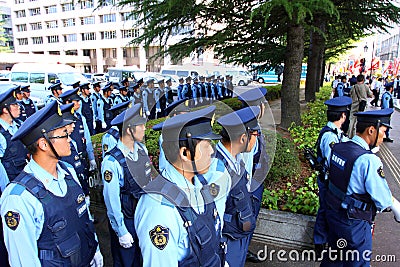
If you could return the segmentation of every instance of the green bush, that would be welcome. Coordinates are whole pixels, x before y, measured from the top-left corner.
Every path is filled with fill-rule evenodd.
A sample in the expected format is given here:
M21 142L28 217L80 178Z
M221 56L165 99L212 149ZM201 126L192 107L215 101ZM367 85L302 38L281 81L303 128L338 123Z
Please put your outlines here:
M266 99L269 101L275 100L280 98L281 96L281 85L275 85L273 86L268 86L266 87L268 92L267 93Z

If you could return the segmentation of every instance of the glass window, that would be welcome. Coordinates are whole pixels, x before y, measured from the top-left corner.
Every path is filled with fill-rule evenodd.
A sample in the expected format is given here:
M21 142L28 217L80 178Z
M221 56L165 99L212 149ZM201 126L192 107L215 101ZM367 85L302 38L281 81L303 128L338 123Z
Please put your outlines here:
M58 28L58 21L56 20L52 20L54 21L47 21L46 24L47 29L54 28Z
M139 30L137 29L130 29L128 30L122 30L122 38L137 38L139 35Z
M53 6L46 6L45 9L46 14L58 13L57 12L57 6L55 5L51 5Z
M15 11L16 16L17 18L26 17L26 15L25 10L18 10L20 11Z
M64 42L76 42L77 40L77 34L67 34L69 35L64 35Z
M48 83L55 83L57 79L58 80L59 79L57 75L53 73L48 73Z
M12 72L11 75L11 81L16 82L26 82L24 83L28 82L28 72Z
M36 16L41 14L40 9L40 7L36 8L30 9L29 8L30 16Z
M73 18L68 18L70 19L66 19L62 20L63 24L64 27L68 27L75 26L75 19Z
M30 24L31 28L31 30L41 30L42 28L42 23L40 22L35 22L37 23L32 23Z
M82 17L81 20L81 25L84 25L95 24L95 17L93 16L89 16L91 17Z
M15 0L15 4L19 4L24 3L24 0Z
M82 0L84 1L80 1L80 5L81 9L86 9L95 7L94 6L94 1L92 0Z
M116 39L116 32L115 30L113 31L107 31L101 32L101 39Z
M121 20L124 21L135 20L135 19L134 15L129 12L124 12L119 14L121 14Z
M32 37L32 40L33 44L43 44L43 37Z
M113 48L112 51L112 56L113 58L117 58L117 52L116 48Z
M82 33L82 40L85 41L92 40L96 40L96 33L94 32L90 32L86 33Z
M59 37L58 35L55 35L51 36L47 36L48 42L49 43L58 43L59 41Z
M73 3L65 3L67 4L63 4L61 5L62 9L63 12L72 11L75 9Z
M31 73L30 76L30 83L33 83L44 84L45 78L45 74L43 73Z
M17 38L18 44L21 45L28 45L28 38Z
M18 33L19 32L27 31L27 27L26 24L22 24L20 25L16 25Z
M101 15L100 18L100 22L103 23L115 22L116 20L116 15L114 14L104 14L106 15Z

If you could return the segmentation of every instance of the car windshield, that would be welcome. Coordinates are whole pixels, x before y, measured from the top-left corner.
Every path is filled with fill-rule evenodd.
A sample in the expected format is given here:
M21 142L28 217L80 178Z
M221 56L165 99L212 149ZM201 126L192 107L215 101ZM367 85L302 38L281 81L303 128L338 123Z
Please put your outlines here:
M58 73L58 76L61 82L65 85L69 85L74 83L78 81L82 82L86 82L88 81L84 79L86 78L79 73L73 72L68 72L66 73Z

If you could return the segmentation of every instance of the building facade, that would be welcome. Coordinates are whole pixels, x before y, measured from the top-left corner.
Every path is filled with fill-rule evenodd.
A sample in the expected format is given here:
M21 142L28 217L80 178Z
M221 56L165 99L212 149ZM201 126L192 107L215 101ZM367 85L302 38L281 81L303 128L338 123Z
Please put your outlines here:
M0 49L0 51L13 51L14 47L13 40L13 35L11 17L11 10L7 3L7 1L0 1L0 46L5 49Z

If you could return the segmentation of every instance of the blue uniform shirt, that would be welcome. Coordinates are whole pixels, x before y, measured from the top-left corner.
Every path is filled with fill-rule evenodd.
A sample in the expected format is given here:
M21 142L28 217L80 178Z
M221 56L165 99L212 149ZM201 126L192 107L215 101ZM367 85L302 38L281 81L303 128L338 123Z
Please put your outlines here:
M343 131L339 128L332 122L328 122L327 125L330 128L334 130L336 129L338 134L334 134L336 133L330 131L323 134L321 138L320 147L323 159L328 159L324 161L325 166L329 168L329 162L331 155L331 144L339 143L341 139L341 142L345 142L349 140L346 136L343 135Z
M99 109L97 105L97 101L100 101L101 96L100 93L94 92L94 93L90 95L90 96L92 103L92 107L95 120L96 121L100 121Z
M380 176L379 170L384 167L379 157L374 154L364 154L355 161L347 190L347 195L350 195L354 193L359 194L369 193L379 212L380 211L386 209L388 207L392 206L392 195L387 183L386 179ZM365 140L356 135L350 140L356 143L365 149L369 150L369 147ZM345 204L341 205L345 208L347 208Z
M88 154L89 161L90 160L94 160L94 151L91 139L91 137L89 129L87 125L86 119L81 113L80 114L81 110L80 108L77 112L80 116L80 118L82 121L83 126L84 130L84 137L86 141L86 151ZM81 152L83 151L78 151Z
M11 125L6 122L2 119L0 119L0 125L13 136L18 129L18 127L15 121L13 121ZM4 156L5 152L7 148L7 143L5 138L0 132L0 164L1 162L1 160ZM1 163L0 165L0 175L3 174L1 179L0 177L0 187L2 183L3 184L6 185L9 181L7 174L5 171L4 166ZM3 173L4 170L5 173ZM3 176L4 174L6 175L4 176Z
M95 113L95 106L94 108L95 104L94 105L93 100L91 100L91 96L86 96L80 95L80 96L82 100L80 100L86 102L84 103L89 103L87 102L92 101L92 106L93 116L93 120L94 122L96 118L94 117L96 116ZM79 109L79 113L82 114L82 103Z
M122 211L120 199L120 189L124 184L123 168L122 167L115 158L109 155L106 155L102 163L102 169L101 167L104 188L103 189L103 193L104 199L107 209L107 214L113 229L119 237L125 235L128 231L125 225L124 221L124 217ZM119 139L117 146L122 152L126 157L131 157L132 160L136 161L138 158L138 149L141 149L139 145L135 142L134 148L134 152L130 151ZM106 181L104 178L104 174L106 171L110 172L112 176L111 181Z
M391 107L390 106L390 101L392 98L392 94L388 91L386 91L382 96L382 100L380 101L382 101L381 105L382 109L389 108L393 108Z
M101 99L98 100L97 105L97 113L98 115L96 119L101 121L102 123L106 123L105 120L104 107L104 103L106 102L110 104L112 107L113 103L113 102L111 98L110 97L108 98L107 99L102 96L101 95Z
M102 137L102 157L104 158L107 151L110 151L112 149L116 146L119 140L117 139L113 136L107 132L105 132ZM111 128L118 130L118 127L116 126L112 126ZM107 150L106 152L104 148L107 148Z
M182 219L176 207L173 205L162 196L157 194L145 194L140 199L136 208L134 221L136 230L143 259L143 267L154 266L178 266L178 262L182 260L189 254L190 244L189 238ZM196 176L193 179L193 184L180 174L168 161L162 175L167 179L174 183L184 191L194 210L200 214L204 212L204 201L200 192L202 185ZM163 251L152 244L149 233L158 225L169 229L169 239Z
M43 207L39 200L26 190L20 191L21 186L14 184L10 184L4 191L0 200L1 215L3 226L5 243L10 256L10 262L11 266L41 266L38 256L37 240L38 240L42 231L43 225L45 218ZM54 177L40 166L32 159L25 167L24 171L33 175L44 184L45 188L57 196L65 196L67 189L67 185L65 181L65 176L70 175L57 164L57 174L58 178ZM4 219L5 215L8 211L18 212L20 218L18 226L14 231L7 227ZM79 184L79 181L71 165L64 163L67 166L75 181Z

